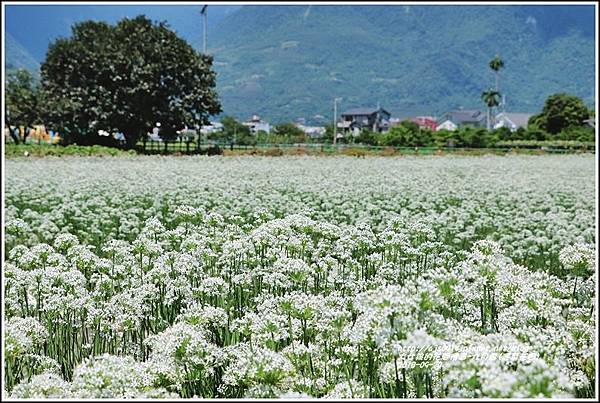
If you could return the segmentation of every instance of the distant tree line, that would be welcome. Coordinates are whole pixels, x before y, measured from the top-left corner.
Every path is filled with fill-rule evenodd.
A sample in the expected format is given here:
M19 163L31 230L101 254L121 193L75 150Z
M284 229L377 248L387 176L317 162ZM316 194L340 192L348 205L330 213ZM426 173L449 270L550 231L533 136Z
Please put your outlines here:
M594 130L590 127L573 128L554 135L538 128L520 128L513 132L506 127L490 130L483 128L465 127L452 131L445 130L435 131L427 129L420 129L413 121L404 121L400 125L393 127L386 133L379 134L364 130L350 142L370 145L402 147L446 147L489 148L494 147L503 142L523 140L541 142L545 141L568 140L580 142L594 142Z
M595 142L595 130L584 121L594 116L594 111L588 109L580 98L568 94L560 93L549 97L540 113L532 116L527 127L513 131L505 127L489 130L485 128L461 127L455 131L422 129L415 122L408 120L402 122L385 133L378 133L368 130L363 130L357 136L348 135L340 141L343 143L400 147L444 147L489 148L506 142L528 141L532 144L544 144L542 142L574 141L579 142ZM333 124L326 125L326 133L323 137L311 139L302 130L292 123L283 123L275 126L271 133L260 132L256 135L251 134L248 127L229 116L222 119L223 131L211 134L209 140L246 145L270 143L278 144L311 142L324 143L331 143L333 138Z
M398 126L394 126L386 133L374 133L368 130L363 130L358 136L347 139L348 142L382 146L409 147L439 147L448 146L476 148L493 147L499 143L513 141L562 141L595 142L595 130L587 124L586 120L594 117L594 111L587 108L582 100L575 96L563 93L551 95L547 100L541 112L531 117L526 128L521 127L514 132L505 127L489 130L485 128L461 127L455 131L422 129L414 122L409 120L401 122Z

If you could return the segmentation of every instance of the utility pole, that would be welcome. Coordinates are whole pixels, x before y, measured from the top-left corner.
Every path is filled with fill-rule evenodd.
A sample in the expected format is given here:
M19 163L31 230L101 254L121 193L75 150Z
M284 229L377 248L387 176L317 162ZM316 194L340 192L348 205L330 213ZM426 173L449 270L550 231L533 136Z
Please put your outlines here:
M201 10L200 14L203 15L203 54L207 55L207 5L204 5Z
M234 128L234 132L232 140L230 144L230 150L233 151L233 148L236 141L237 129L237 121L235 121Z
M336 98L338 97L334 98L334 110L333 129L333 143L334 147L336 145L337 137L337 102L341 100L341 98Z

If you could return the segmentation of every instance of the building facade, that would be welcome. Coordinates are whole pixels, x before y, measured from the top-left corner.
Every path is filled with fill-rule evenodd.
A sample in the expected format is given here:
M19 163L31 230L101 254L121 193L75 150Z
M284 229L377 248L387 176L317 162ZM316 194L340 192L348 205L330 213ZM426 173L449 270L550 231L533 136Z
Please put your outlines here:
M319 138L324 136L326 132L326 128L321 126L306 126L302 124L296 124L296 126L304 132L308 137L313 138Z
M457 130L458 126L456 124L449 120L446 120L436 126L436 131L446 130L449 131L453 131Z
M245 126L249 127L251 134L256 135L261 131L268 133L270 133L271 128L269 123L262 120L259 115L253 115L250 119L242 123Z
M210 122L210 124L201 126L200 132L204 135L208 135L219 132L223 131L223 125L219 122Z
M358 134L361 130L366 129L379 133L388 131L390 126L390 113L381 107L375 108L357 108L348 110L342 113L340 119L337 123L337 127L345 134L349 133Z
M450 111L443 114L440 120L441 122L450 121L459 128L464 127L476 127L474 128L486 127L486 114L478 110L468 110L458 109L460 110Z
M426 129L430 130L435 131L437 127L437 121L434 117L430 116L418 116L411 119L411 121L412 121L418 125L420 129Z
M509 128L513 132L517 130L522 127L527 129L529 118L534 114L526 113L513 113L503 112L496 115L494 129L505 127Z

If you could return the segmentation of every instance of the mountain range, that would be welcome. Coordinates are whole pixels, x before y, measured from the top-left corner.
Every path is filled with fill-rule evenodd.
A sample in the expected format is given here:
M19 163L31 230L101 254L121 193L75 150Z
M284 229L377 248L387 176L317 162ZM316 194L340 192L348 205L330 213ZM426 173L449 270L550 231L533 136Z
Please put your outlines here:
M493 5L443 6L421 5L389 5L291 6L262 5L258 6L209 6L208 52L215 57L214 67L218 74L217 85L225 113L244 120L254 113L274 123L304 118L310 123L324 123L332 118L334 97L341 97L341 109L380 105L397 117L419 114L437 115L454 108L485 108L480 97L482 91L495 85L493 73L487 63L498 53L506 65L500 72L500 92L505 95L506 111L538 112L548 96L557 92L568 92L581 97L591 106L594 102L596 55L594 6L541 5L529 6ZM144 14L155 20L166 20L175 31L197 49L202 49L202 21L199 15L199 6L6 6L6 68L24 67L34 71L43 59L49 42L60 36L68 36L71 23L87 19L105 20L112 23L124 17ZM30 33L24 30L23 21L29 21ZM42 17L45 24L35 24Z
M37 79L39 75L39 71L40 63L14 38L8 31L5 36L6 70L10 71L18 69L26 69L33 73L34 77Z

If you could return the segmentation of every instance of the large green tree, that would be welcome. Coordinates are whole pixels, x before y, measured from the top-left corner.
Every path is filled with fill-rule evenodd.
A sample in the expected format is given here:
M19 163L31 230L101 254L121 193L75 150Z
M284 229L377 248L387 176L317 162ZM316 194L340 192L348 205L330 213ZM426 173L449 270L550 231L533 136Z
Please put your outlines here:
M123 132L128 146L132 146L159 121L162 128L161 136L168 137L184 126L194 126L208 123L208 116L222 112L215 89L216 75L212 70L212 57L197 52L185 41L177 36L165 23L154 23L142 15L132 19L123 19L114 26L101 22L86 21L73 26L71 38L60 38L49 46L45 62L41 65L42 93L45 100L43 114L45 123L67 134L76 142L95 143L98 139L97 130L118 131Z
M367 128L363 128L359 134L356 138L356 142L360 144L373 145L377 145L378 139L376 133L372 131Z
M549 96L547 99L541 113L533 116L529 119L529 124L546 131L551 134L555 134L559 133L565 129L584 126L584 121L590 117L590 112L581 98L576 96L564 93L560 93Z
M386 146L402 147L415 146L417 139L417 135L411 128L401 124L397 126L392 127L387 133L383 134L380 141L381 145Z
M5 110L6 122L14 140L18 143L19 139L10 128L12 126L17 128L23 126L25 129L35 124L39 123L38 104L38 88L34 83L32 75L28 71L20 68L19 70L9 73L6 80L5 103ZM27 136L25 132L23 137Z
M275 126L274 130L274 134L279 137L281 137L287 142L302 142L306 140L306 136L303 130L298 127L293 123L288 122L286 123L282 123Z
M234 118L230 116L224 116L221 120L223 127L223 131L217 139L228 143L247 144L251 141L252 135L248 126L246 126Z

